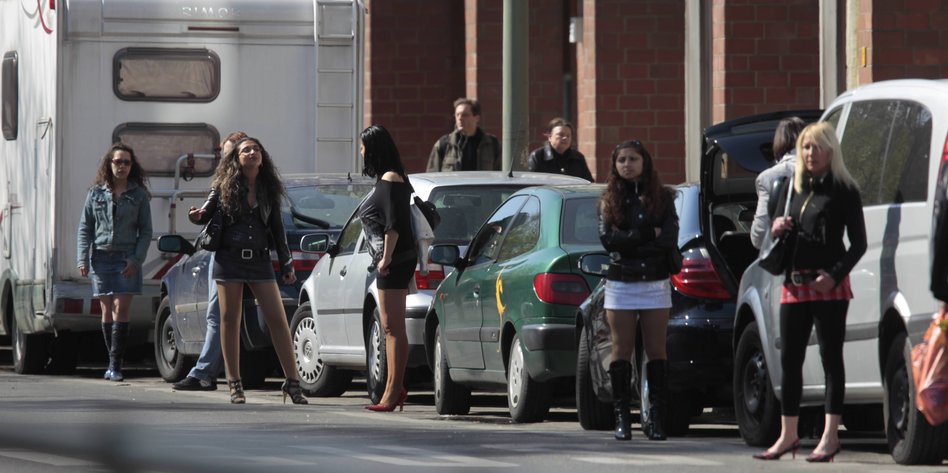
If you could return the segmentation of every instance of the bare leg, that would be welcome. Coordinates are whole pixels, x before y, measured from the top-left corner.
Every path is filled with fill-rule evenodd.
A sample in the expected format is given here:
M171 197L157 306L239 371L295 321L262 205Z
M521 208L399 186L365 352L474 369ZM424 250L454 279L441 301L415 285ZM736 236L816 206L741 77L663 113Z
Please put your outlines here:
M291 336L278 286L275 281L271 282L250 284L251 289L264 313L266 323L269 329L273 345L281 364L285 378L292 380L298 380Z
M643 334L643 347L647 356L650 361L667 360L666 348L667 344L666 338L669 313L669 309L650 309L640 311L640 315L639 319L642 326Z
M825 414L825 423L824 430L819 443L813 451L813 454L820 455L826 455L837 451L841 445L838 436L838 431L841 420L841 415L835 414Z
M408 355L408 345L405 324L406 300L408 289L379 289L381 326L386 338L387 376L385 391L379 403L383 405L392 405L399 399L404 383L404 373L406 368Z
M99 300L101 312L102 323L111 323L114 321L113 316L113 310L114 296L108 295L101 295L97 296Z
M221 334L221 342L227 380L240 380L239 357L239 331L241 320L243 283L237 283L217 282L219 303L221 311L221 320L220 324Z
M634 353L636 332L637 312L629 310L610 310L606 309L606 317L610 328L612 343L612 361L616 361L620 360L631 361Z
M781 416L781 433L777 440L766 452L774 454L786 451L799 442L798 431L798 416Z
M129 294L120 294L114 297L112 315L114 322L129 322L130 318L130 308L133 295Z

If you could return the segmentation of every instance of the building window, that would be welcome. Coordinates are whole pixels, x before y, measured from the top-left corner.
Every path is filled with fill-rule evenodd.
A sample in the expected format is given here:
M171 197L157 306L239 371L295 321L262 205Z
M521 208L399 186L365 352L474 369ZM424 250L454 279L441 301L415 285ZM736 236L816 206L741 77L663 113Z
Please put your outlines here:
M18 56L15 51L11 51L4 54L2 64L2 75L0 75L0 83L2 83L2 111L0 119L2 123L2 130L3 136L6 140L11 141L17 139L18 129Z
M113 89L116 96L123 100L132 101L194 102L212 102L220 93L220 59L214 52L204 49L132 48L125 48L116 53L113 60Z
M121 142L131 147L135 152L139 162L149 176L174 176L176 163L179 157L188 153L201 154L212 154L220 141L219 130L205 123L185 124L131 123L125 123L118 126L113 133L112 142ZM210 176L215 170L214 160L204 159L196 159L193 176L202 177Z

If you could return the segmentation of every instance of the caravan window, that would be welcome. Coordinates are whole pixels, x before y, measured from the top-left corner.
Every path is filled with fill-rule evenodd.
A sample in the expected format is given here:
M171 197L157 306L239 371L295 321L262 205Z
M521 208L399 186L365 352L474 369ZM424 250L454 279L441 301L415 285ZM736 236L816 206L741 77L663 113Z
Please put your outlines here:
M199 102L209 102L214 100L220 92L220 59L214 52L204 49L130 48L125 48L116 53L113 60L113 91L120 99L132 101Z
M191 124L125 123L118 126L113 133L112 142L121 142L131 147L135 152L139 162L149 176L174 176L177 159L181 156L189 153L202 154L212 154L220 141L219 132L213 127L204 123ZM203 177L210 176L215 168L213 159L196 159L194 176Z
M1 121L3 137L9 141L17 139L18 128L18 57L15 51L4 53L2 64L2 77L0 77L0 83L2 83L2 113Z

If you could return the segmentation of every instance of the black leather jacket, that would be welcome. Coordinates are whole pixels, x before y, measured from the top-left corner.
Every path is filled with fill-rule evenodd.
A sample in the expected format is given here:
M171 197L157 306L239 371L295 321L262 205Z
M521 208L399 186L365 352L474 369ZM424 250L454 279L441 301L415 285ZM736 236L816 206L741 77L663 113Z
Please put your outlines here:
M640 200L636 189L635 195L629 195L624 202L627 218L625 227L619 228L605 221L601 213L599 219L599 235L604 248L609 251L612 262L608 268L607 280L635 282L665 279L670 275L669 260L670 252L678 246L679 223L672 195L668 197L668 202L660 219L653 218L646 211ZM661 228L660 236L656 237L655 227Z
M292 257L287 243L285 230L282 220L282 214L278 208L274 210L271 204L264 195L258 193L257 200L262 218L270 234L270 247L276 251L281 270L281 275L293 272ZM201 208L206 211L201 219L190 219L194 223L202 225L207 223L213 214L220 206L220 198L219 191L215 188L210 191L206 201ZM225 228L236 223L228 215L223 219ZM226 241L222 241L222 247L240 247L235 244L230 244ZM246 200L245 195L246 189L242 187L241 202L245 204ZM229 233L225 230L222 234L226 237Z
M569 148L561 155L556 152L548 141L544 146L535 150L529 155L527 163L528 171L537 172L542 172L567 175L578 177L591 181L593 180L591 173L587 165L584 155L575 149Z
M937 182L934 198L934 206L932 227L931 246L932 263L931 270L931 290L935 298L944 302L948 302L948 166L942 165Z

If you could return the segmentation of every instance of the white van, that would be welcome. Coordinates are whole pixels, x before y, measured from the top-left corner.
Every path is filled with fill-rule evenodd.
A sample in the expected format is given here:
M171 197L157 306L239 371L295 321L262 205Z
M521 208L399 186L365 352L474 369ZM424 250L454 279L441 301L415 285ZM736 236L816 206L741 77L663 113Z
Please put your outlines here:
M850 274L854 297L849 306L845 346L846 387L843 423L847 430L885 430L889 448L899 464L939 464L948 453L948 424L933 429L916 409L909 348L919 342L938 305L930 292L930 238L934 195L939 167L948 157L948 80L899 80L874 83L841 94L826 110L821 119L835 125L847 166L861 189L869 249ZM782 276L773 277L754 262L743 275L738 296L733 344L735 351L734 393L736 414L741 434L748 444L758 446L770 445L779 432L781 386L779 311ZM810 340L803 369L803 406L817 406L814 427L820 427L825 386L815 329Z

